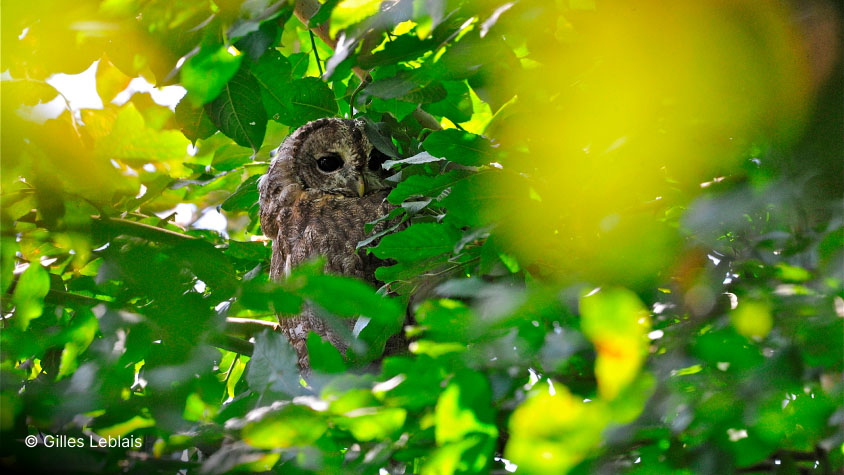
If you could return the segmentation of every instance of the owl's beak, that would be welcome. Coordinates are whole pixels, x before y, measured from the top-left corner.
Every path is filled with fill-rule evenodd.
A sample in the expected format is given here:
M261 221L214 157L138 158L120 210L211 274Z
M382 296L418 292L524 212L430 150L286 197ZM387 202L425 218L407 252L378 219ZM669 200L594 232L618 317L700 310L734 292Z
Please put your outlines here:
M363 197L365 193L366 189L365 181L363 176L359 176L358 179L357 186L357 190L359 197Z

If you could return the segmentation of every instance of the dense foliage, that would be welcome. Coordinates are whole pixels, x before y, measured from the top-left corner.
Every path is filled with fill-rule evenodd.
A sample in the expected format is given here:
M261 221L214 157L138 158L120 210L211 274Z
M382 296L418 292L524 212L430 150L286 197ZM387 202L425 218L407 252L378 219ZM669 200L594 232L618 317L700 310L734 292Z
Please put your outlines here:
M349 473L618 473L836 472L842 468L844 295L844 159L839 9L823 2L707 1L630 6L598 1L329 0L325 1L217 0L42 0L2 4L2 329L0 333L0 461L5 466L71 471ZM346 277L323 275L320 260L298 268L282 283L268 280L270 242L260 234L256 183L287 133L310 120L329 116L365 118L397 186L388 196L399 224L358 244L391 264L377 269L381 290ZM300 376L294 351L275 329L276 314L295 314L309 300L335 318L357 318L357 338L346 356L313 333L308 341L313 372ZM84 71L101 104L79 106L54 79ZM400 330L412 341L406 351L383 357L384 342ZM173 109L158 103L177 84L187 92ZM50 447L60 436L84 439L84 447ZM23 445L27 435L38 437L35 448ZM48 101L60 112L45 117Z

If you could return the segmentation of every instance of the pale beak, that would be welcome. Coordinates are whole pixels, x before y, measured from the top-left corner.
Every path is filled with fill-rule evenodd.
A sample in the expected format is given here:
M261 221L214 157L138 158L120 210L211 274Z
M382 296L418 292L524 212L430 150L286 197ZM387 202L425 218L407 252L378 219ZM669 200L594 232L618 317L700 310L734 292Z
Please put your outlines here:
M358 176L357 190L359 197L363 197L365 193L366 189L365 181L363 177L364 176Z

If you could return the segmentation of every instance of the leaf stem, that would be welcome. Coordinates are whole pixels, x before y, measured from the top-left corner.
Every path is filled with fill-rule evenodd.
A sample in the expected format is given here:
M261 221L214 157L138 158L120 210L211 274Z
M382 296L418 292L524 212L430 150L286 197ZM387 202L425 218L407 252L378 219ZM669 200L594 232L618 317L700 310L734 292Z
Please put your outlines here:
M309 33L313 52L315 57L319 72L321 77L324 73L322 66L317 49L317 48L313 31L309 29Z

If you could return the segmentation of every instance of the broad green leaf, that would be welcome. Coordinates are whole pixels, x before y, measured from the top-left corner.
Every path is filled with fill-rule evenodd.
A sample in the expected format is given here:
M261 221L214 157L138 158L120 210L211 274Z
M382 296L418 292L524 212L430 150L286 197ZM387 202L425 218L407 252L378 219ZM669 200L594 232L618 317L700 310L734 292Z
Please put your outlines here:
M289 405L281 410L265 416L258 421L249 423L243 428L242 435L244 441L254 447L265 449L285 448L295 446L304 446L312 444L328 430L328 424L321 415L308 408L297 405Z
M389 323L400 321L403 317L403 312L397 302L390 298L386 298L376 294L374 289L360 281L345 277L326 275L314 275L308 277L301 294L332 314L342 317L353 317L363 315L378 321Z
M291 79L292 68L289 60L274 49L265 53L251 69L252 74L260 86L262 101L270 117L274 116L280 108L285 106L286 90L291 87L292 77Z
M181 70L181 83L187 90L187 99L196 107L201 106L214 100L223 90L226 84L237 72L243 57L230 54L225 47L221 46L216 49L204 49L186 61Z
M309 362L313 371L324 373L339 373L346 370L346 365L341 354L330 342L324 340L316 333L312 331L308 335L306 344L308 350Z
M259 84L246 70L242 69L225 84L219 96L205 108L214 123L225 135L231 138L238 144L245 147L250 147L256 152L260 149L266 131L267 119L265 110L257 100L261 93Z
M431 133L425 140L422 145L428 152L437 157L443 157L460 164L470 166L484 165L494 161L494 151L488 140L480 136L454 129L448 129Z
M403 426L407 417L407 411L403 408L363 408L348 413L343 417L339 417L335 419L335 423L340 427L351 432L355 439L362 441L384 440L396 434Z
M337 105L333 93L326 83L315 77L308 77L301 79L297 79L278 87L273 87L271 96L269 92L262 92L262 97L267 111L272 119L294 128L316 119L334 116L337 112ZM268 82L268 87L274 86Z
M198 139L206 139L216 132L217 128L211 120L204 107L194 107L189 100L184 99L179 102L175 109L175 120L185 137L195 144Z
M228 211L245 211L257 207L259 195L258 188L258 183L262 175L253 175L248 178L238 186L237 190L228 197L221 205L222 209Z
M388 201L394 204L398 204L410 197L415 196L438 197L444 190L469 177L472 173L462 170L453 170L444 174L432 176L428 175L414 175L409 177L401 182L392 190L388 196Z
M172 130L155 130L147 126L143 117L133 103L128 103L120 109L110 133L95 143L95 153L97 157L105 161L112 159L122 160L133 166L140 166L150 162L173 162L183 160L187 155L187 147L190 141L178 131Z
M483 435L485 439L484 448L480 450L468 450L460 455L470 472L478 472L490 463L498 431L495 425L495 412L492 407L490 386L486 378L476 372L464 371L456 374L439 397L435 410L435 438L438 446L462 441L474 435ZM473 443L469 448L476 448Z
M391 258L400 261L420 260L446 253L450 253L461 236L460 232L451 226L432 223L417 223L400 232L383 237L378 246L372 249L373 253L380 258L385 259Z
M299 373L297 363L298 358L294 349L283 335L266 330L255 337L255 345L253 354L247 366L246 373L246 381L252 390L262 394L268 390L293 395L298 394L301 390L299 383Z
M372 54L359 56L358 61L358 65L364 69L370 69L377 66L395 64L401 61L410 61L415 59L422 55L433 46L433 40L420 40L416 35L406 34L397 37L385 44L383 49Z
M473 106L471 97L468 88L464 82L454 81L444 81L442 84L447 92L447 97L440 101L422 105L423 109L435 115L445 117L455 123L460 123L469 121L472 117L473 113Z
M509 420L510 436L506 446L504 456L526 473L565 473L589 455L600 442L602 433L608 422L607 413L601 401L583 402L583 398L571 394L566 387L558 383L554 383L554 393L549 393L546 384L536 388L528 397L512 414Z
M21 330L27 329L31 320L40 317L43 311L44 303L44 298L47 294L50 288L50 278L48 272L38 263L32 263L20 276L16 284L12 297L12 301L16 308L14 321Z
M335 38L338 32L364 20L378 12L382 0L342 0L331 10L330 21L330 35Z

